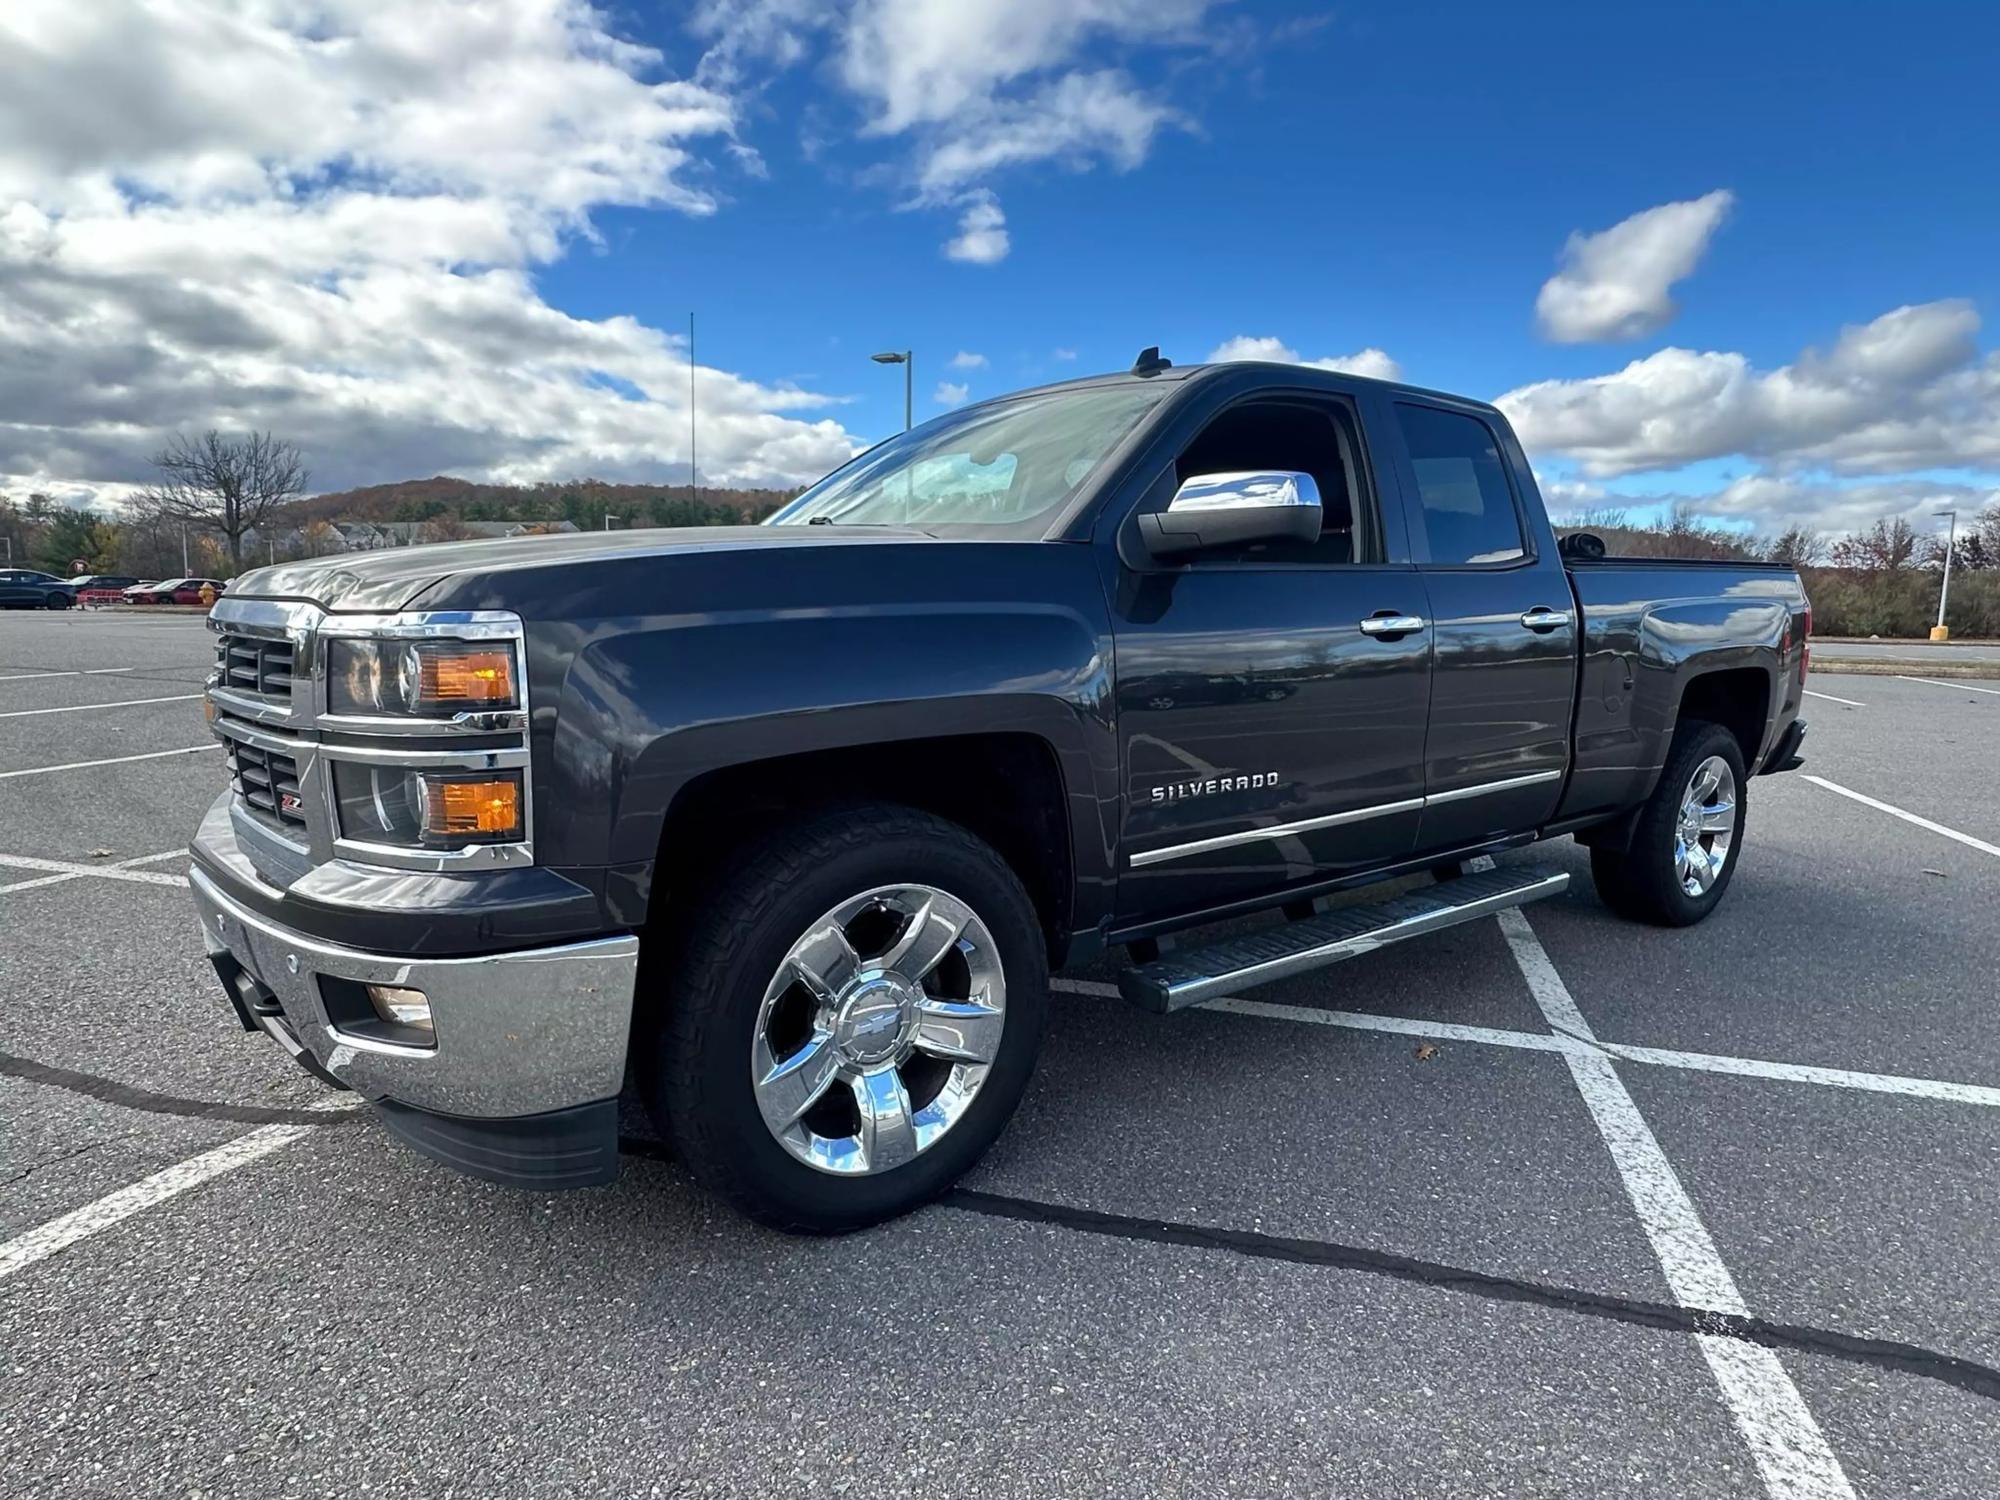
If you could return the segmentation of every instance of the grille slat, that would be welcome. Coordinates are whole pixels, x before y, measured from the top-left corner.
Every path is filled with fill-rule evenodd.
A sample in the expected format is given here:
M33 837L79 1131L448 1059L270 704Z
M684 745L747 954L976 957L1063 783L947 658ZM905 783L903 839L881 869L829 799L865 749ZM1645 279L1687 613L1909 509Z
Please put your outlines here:
M228 766L234 790L248 807L282 823L303 828L306 822L302 807L298 805L299 785L297 765L293 757L227 738ZM285 805L288 795L292 800L293 806Z
M233 690L251 694L281 706L290 706L294 672L294 646L290 639L223 634L218 638L218 668L222 684Z

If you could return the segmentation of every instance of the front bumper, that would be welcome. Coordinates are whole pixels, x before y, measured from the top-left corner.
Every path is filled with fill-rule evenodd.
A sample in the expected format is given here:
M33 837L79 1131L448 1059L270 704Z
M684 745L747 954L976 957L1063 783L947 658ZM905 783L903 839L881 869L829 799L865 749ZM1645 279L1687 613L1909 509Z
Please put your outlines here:
M551 1185L606 1180L615 1166L615 1101L622 1085L637 968L638 938L628 935L472 957L425 959L380 955L315 939L249 909L196 865L188 877L210 955L243 1024L268 1033L312 1073L380 1104L391 1127L425 1151L466 1170L500 1180ZM431 1002L436 1045L422 1048L344 1032L330 1014L321 979L422 989Z

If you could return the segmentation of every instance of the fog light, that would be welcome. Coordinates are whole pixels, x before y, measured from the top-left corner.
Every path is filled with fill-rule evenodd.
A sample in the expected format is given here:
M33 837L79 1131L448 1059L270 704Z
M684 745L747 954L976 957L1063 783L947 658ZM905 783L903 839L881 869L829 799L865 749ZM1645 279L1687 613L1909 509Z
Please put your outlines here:
M379 1018L390 1024L431 1032L433 1028L431 1008L426 994L420 990L388 985L368 984L363 987Z

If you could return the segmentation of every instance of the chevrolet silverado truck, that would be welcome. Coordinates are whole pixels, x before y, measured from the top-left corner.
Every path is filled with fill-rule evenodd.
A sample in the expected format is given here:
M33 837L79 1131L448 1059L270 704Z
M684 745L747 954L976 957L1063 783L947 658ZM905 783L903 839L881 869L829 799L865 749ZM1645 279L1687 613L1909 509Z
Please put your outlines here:
M238 1015L326 1082L359 1092L404 1141L467 1172L536 1189L607 1182L618 1169L620 1095L632 1090L696 1180L761 1221L800 1231L837 1232L905 1211L943 1190L993 1143L1021 1099L1042 1037L1051 969L1126 956L1120 989L1142 1008L1166 1012L1561 892L1565 872L1478 856L1574 834L1610 909L1653 924L1695 924L1720 902L1743 850L1750 780L1800 764L1810 613L1798 576L1774 565L1609 560L1592 537L1556 539L1516 436L1491 405L1285 364L1174 367L1149 349L1129 372L1032 390L957 410L864 452L760 525L506 539L346 556L250 572L214 608L209 720L226 748L229 780L192 843L191 887L213 962Z

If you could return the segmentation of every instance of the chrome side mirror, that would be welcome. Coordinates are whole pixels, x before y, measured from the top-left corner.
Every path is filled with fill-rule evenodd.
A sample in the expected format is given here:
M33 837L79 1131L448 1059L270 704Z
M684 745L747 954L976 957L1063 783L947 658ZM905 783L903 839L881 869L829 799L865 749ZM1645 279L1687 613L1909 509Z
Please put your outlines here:
M1310 474L1293 471L1246 471L1193 476L1182 482L1166 510L1138 515L1139 535L1148 552L1157 559L1179 558L1208 550L1259 542L1294 541L1310 544L1319 538L1322 522L1322 505L1316 483Z

